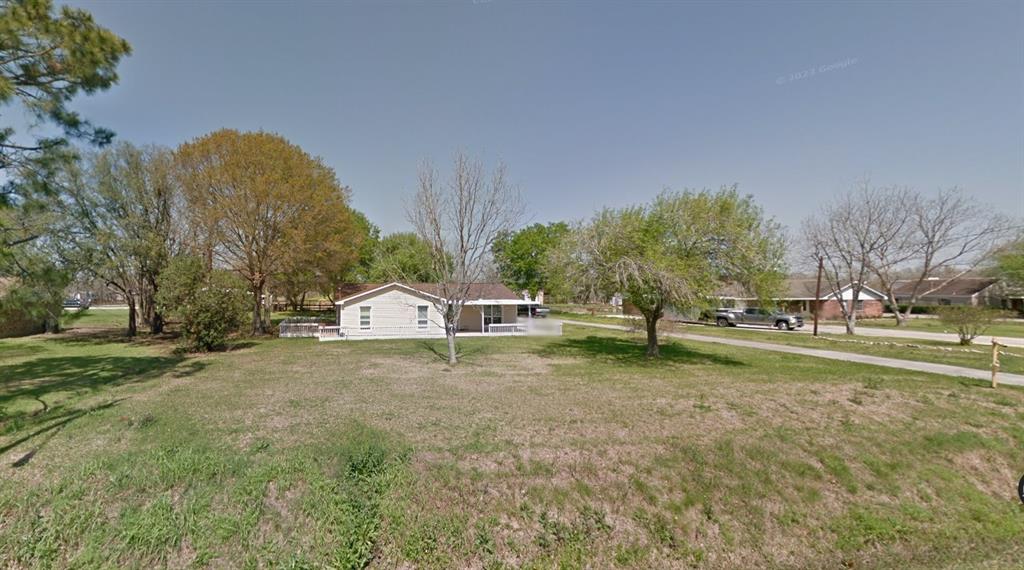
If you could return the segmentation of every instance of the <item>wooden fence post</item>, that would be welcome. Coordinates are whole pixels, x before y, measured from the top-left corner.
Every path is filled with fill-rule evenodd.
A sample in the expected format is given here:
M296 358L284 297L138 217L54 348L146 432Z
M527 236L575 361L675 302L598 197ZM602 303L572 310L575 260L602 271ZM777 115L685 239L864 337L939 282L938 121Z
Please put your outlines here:
M991 387L994 389L998 387L997 374L1000 367L999 356L999 347L1001 346L995 338L992 338L992 364Z

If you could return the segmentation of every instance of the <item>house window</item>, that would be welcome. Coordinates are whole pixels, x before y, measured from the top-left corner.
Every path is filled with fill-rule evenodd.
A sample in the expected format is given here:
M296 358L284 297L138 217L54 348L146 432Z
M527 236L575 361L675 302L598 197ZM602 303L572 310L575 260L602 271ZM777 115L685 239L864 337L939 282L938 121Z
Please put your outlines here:
M426 329L429 325L428 315L429 309L429 305L418 305L417 308L417 327L421 329Z
M943 298L944 299L939 299L938 304L940 305L947 306L951 305L951 301L952 300Z
M864 300L857 300L856 303L855 310L858 311L863 311L865 302Z
M492 324L502 324L502 307L499 305L483 305L482 309L484 329L486 331L488 326Z
M371 329L371 311L372 307L368 306L360 306L360 329Z

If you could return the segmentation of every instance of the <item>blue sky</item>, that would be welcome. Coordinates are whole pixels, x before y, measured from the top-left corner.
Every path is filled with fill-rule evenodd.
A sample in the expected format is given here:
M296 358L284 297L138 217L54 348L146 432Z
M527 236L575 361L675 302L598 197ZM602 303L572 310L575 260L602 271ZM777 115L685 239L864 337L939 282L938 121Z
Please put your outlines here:
M386 232L407 229L402 202L415 191L417 164L426 157L443 167L458 148L487 161L504 160L528 202L532 222L583 218L598 208L646 201L664 188L701 188L736 183L781 222L793 227L827 199L866 175L877 185L907 185L926 191L957 185L1014 216L1024 216L1024 2L782 3L551 3L480 0L444 3L71 2L90 10L99 22L131 41L135 53L121 66L121 83L109 92L77 100L76 107L97 123L114 129L123 140L172 146L222 127L277 132L324 159L353 190L353 203Z

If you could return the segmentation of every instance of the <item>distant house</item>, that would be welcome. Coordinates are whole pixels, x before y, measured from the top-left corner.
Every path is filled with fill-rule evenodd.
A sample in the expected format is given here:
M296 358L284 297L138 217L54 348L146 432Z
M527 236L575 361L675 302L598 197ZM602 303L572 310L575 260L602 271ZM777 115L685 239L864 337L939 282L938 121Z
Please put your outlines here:
M944 278L928 278L918 286L919 294L916 305L956 305L987 306L1020 311L1024 310L1024 292L1008 288L999 279L983 277L960 277L943 284ZM897 303L902 304L909 302L917 280L902 280L896 282L894 287Z
M785 279L781 294L775 301L785 311L799 313L813 313L815 305L816 279L798 279ZM841 301L849 307L853 302L853 284L847 284L839 290L838 295L833 293L824 281L821 290L820 319L833 319L842 317ZM883 316L886 295L866 285L861 288L855 308L857 316L870 318ZM730 286L718 294L722 305L742 308L757 306L758 299L747 294L738 287Z
M336 297L336 326L338 339L445 337L444 321L435 304L440 298L437 283L407 283L385 283L344 285L338 289ZM501 283L476 283L469 286L469 299L463 307L458 323L458 333L472 336L481 335L523 335L534 330L529 324L529 308L540 304L536 301L518 296Z

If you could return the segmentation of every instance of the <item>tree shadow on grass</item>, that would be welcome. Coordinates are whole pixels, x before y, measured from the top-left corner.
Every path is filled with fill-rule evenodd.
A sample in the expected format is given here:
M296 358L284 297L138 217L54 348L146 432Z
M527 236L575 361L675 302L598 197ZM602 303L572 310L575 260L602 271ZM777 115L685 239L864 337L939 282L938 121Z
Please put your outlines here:
M46 415L47 424L7 444L0 447L0 456L22 444L40 436L46 436L43 440L37 442L35 446L10 465L16 469L25 465L62 429L68 424L85 415L110 408L124 400L121 398L87 408L69 408Z
M64 345L103 345L115 343L142 346L164 346L171 345L179 339L179 334L172 332L167 332L155 335L140 331L135 337L127 337L125 328L101 328L97 329L81 329L69 331L47 338L48 342Z
M0 361L31 356L45 351L45 349L37 343L33 344L19 343L0 343Z
M47 357L0 366L0 408L4 408L14 400L28 398L40 401L44 412L47 407L45 399L55 393L74 396L80 396L108 387L143 381L171 372L175 378L196 374L208 364L202 361L188 361L180 356L104 356L84 355Z
M423 340L419 342L421 347L442 362L447 363L448 359L448 352L446 339L443 344L436 341ZM464 358L471 358L485 352L484 348L479 345L471 345L467 346L465 343L456 341L456 353L457 357L461 363Z
M743 362L722 355L701 351L678 342L668 341L659 344L660 358L646 358L646 343L620 337L592 335L581 338L566 338L546 345L538 350L537 354L547 357L572 357L603 361L612 364L635 366L701 365L746 366Z

